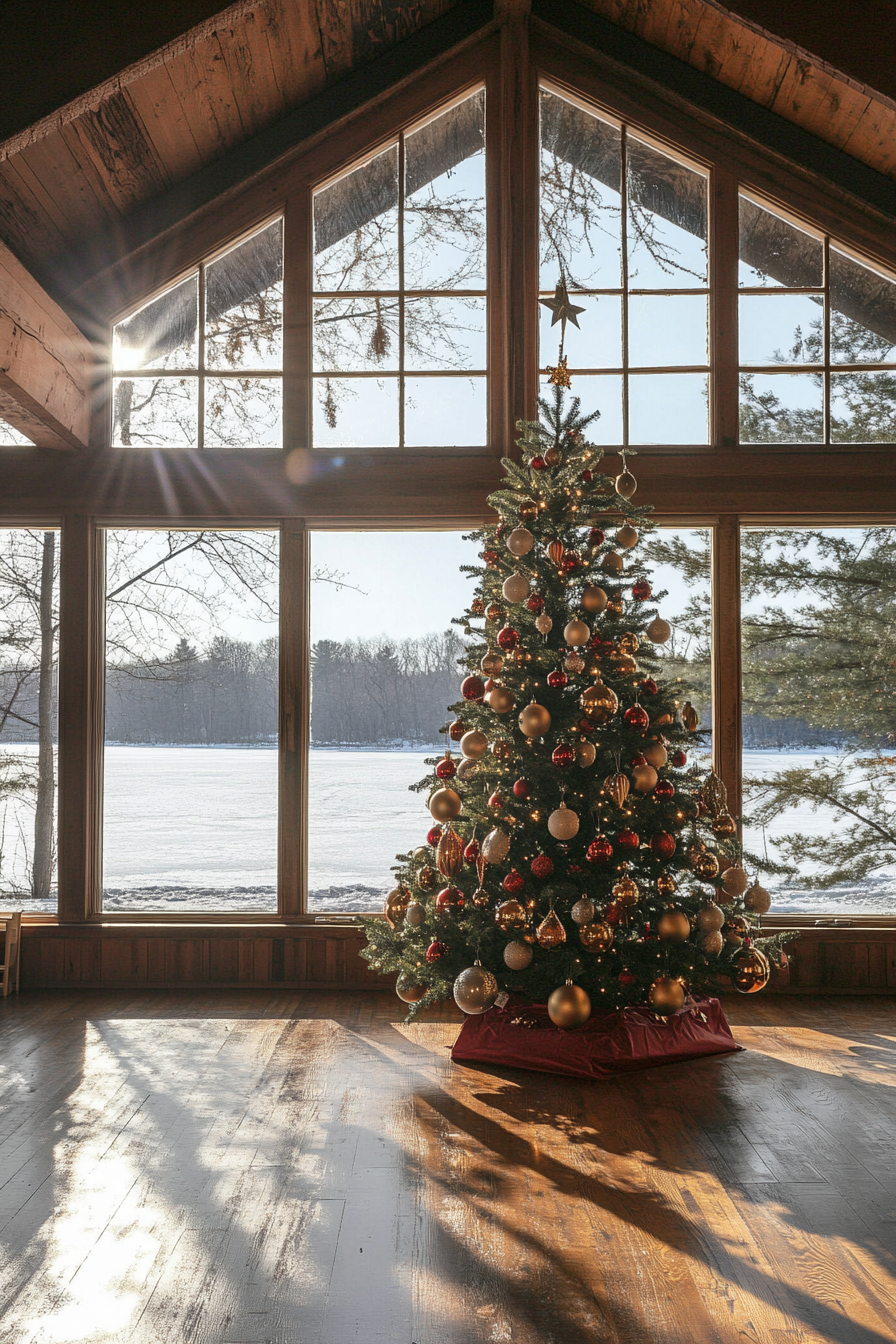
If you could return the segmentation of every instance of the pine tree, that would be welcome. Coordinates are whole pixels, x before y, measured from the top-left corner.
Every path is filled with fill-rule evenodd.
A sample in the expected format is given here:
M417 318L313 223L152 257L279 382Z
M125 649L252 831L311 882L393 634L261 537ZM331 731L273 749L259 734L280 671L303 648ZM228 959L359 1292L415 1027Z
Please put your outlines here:
M481 547L482 566L466 567L478 584L462 626L467 636L460 701L447 734L460 748L460 761L449 750L417 788L426 793L433 822L423 846L399 858L397 887L386 900L386 919L364 919L368 945L362 953L375 968L398 974L397 991L416 1010L453 993L464 1008L488 1006L501 986L542 1002L570 982L582 1010L650 1001L659 1012L680 1007L687 989L705 990L727 974L743 989L759 988L769 979L768 952L779 955L781 939L751 938L757 914L768 908L768 893L749 882L737 859L736 823L727 812L723 781L688 761L699 745L695 712L663 675L662 646L671 630L652 603L649 578L638 558L652 510L632 503L637 483L626 467L614 480L598 470L602 452L584 437L591 420L555 386L552 401L539 400L540 421L518 422L522 463L504 460L505 481L489 501L499 519L471 536ZM478 960L483 970L463 977Z

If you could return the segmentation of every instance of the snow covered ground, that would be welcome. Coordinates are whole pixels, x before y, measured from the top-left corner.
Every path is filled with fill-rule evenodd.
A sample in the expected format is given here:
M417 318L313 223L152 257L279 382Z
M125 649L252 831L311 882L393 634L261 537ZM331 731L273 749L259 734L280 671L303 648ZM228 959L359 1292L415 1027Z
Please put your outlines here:
M271 749L109 746L105 757L104 908L111 911L206 912L218 911L275 912L277 823L276 806L277 753ZM314 750L310 758L309 878L310 910L320 913L380 909L383 895L393 884L391 870L396 854L423 843L430 822L422 797L407 788L425 773L424 760L433 750ZM776 913L896 914L896 873L893 869L862 883L825 891L800 891L768 879ZM0 864L0 893L24 884L27 877L27 847L34 816L24 803L8 799L0 813L3 855ZM834 818L806 810L787 814L769 828L765 840L773 854L776 835L799 829L819 834L833 827ZM823 753L746 752L745 775L757 775L818 759ZM747 835L748 846L762 852L762 835ZM35 748L17 747L4 750L32 754Z

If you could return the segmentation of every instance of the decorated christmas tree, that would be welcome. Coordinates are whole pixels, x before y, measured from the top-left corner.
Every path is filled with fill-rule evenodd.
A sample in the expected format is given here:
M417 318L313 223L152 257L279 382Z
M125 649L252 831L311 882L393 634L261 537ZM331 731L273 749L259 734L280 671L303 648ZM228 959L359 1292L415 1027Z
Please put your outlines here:
M540 420L519 423L521 462L504 460L505 481L489 500L497 520L471 536L480 546L481 566L468 568L477 588L461 625L468 637L454 719L446 729L450 747L419 786L431 815L419 849L399 857L396 886L386 899L385 917L364 920L368 944L362 953L374 968L397 974L397 995L417 1010L452 995L467 1014L488 1010L503 989L548 1004L551 1020L566 1028L583 1023L594 1008L648 1003L660 1015L679 1010L689 991L707 991L727 977L743 993L760 989L769 981L771 956L779 960L781 938L762 938L758 926L771 898L739 865L739 842L721 778L694 762L702 744L696 711L663 676L662 647L672 632L652 601L651 579L639 559L652 509L634 504L637 482L625 462L615 479L600 472L602 451L585 437L591 420L563 390L568 381L561 358L551 401L539 400Z

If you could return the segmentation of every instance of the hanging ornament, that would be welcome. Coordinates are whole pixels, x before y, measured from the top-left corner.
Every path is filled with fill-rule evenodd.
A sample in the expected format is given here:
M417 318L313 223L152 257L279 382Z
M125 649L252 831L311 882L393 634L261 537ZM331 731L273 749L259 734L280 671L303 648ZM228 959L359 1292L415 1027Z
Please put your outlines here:
M662 896L670 896L677 890L677 886L673 877L666 873L658 875L656 882L657 893Z
M618 808L622 808L628 796L630 787L628 778L620 770L604 780L604 788Z
M547 684L553 689L561 689L567 685L568 681L568 677L566 673L563 669L554 669L547 675Z
M637 665L634 658L622 651L615 651L611 656L611 660L614 664L617 676L631 676L636 674L638 670Z
M587 741L582 740L577 743L576 750L576 759L577 763L580 768L588 768L594 764L596 757L596 749L594 745Z
M651 597L652 591L650 583L644 579L639 579L634 582L632 586L632 594L633 598L639 601L646 601Z
M626 723L632 728L638 731L644 731L649 725L649 716L642 706L638 705L633 705L623 713L623 717Z
M444 942L435 938L427 949L425 954L427 962L433 964L449 955L450 950Z
M612 896L617 905L624 909L636 905L640 897L640 891L635 881L625 873L612 887Z
M473 618L484 616L485 608L484 600L478 597L472 600L470 608L470 613Z
M563 543L556 539L549 542L545 547L548 557L555 565L559 565L563 558L565 551Z
M506 857L510 847L510 840L507 832L497 827L489 831L481 845L481 857L489 863L495 864L499 863Z
M659 1015L666 1016L678 1011L683 1007L686 993L686 985L682 978L663 975L656 978L651 984L648 994L648 1002L653 1011Z
M567 359L565 355L558 360L558 364L554 366L547 365L544 371L548 378L549 385L569 389L571 386L571 378L568 370Z
M586 852L586 860L590 863L595 865L608 863L613 857L613 846L605 837L598 835L590 844Z
M531 551L535 543L535 539L532 533L525 527L518 527L511 531L506 539L507 549L516 557L523 557Z
M501 606L493 602L488 607L485 614L487 621L494 623L498 623L504 619L504 611Z
M723 871L721 877L721 884L725 894L735 899L744 894L748 885L748 877L740 863L736 863Z
M698 941L700 949L706 956L717 956L722 950L724 946L724 940L721 932L717 930L706 933L700 936Z
M416 880L418 887L423 891L429 891L433 889L435 885L436 879L435 871L427 866L423 866L417 873Z
M592 954L603 953L611 947L613 940L613 928L605 922L589 922L581 926L579 930L580 940L585 950Z
M625 828L618 833L617 842L619 848L633 851L638 849L640 845L640 838L637 832L629 828Z
M549 815L548 822L548 830L553 837L560 841L570 841L578 832L580 823L577 814L567 807L565 803L561 802L560 806Z
M437 866L442 875L448 878L457 877L463 870L463 840L450 826L443 834L438 843L437 852Z
M615 480L615 488L617 493L624 499L628 500L632 498L637 488L637 481L625 465L625 461L623 456L623 472L618 475Z
M395 991L400 1000L407 1003L416 1003L423 999L427 992L427 987L423 985L417 985L412 982L406 972L400 972L396 981Z
M560 768L568 768L575 762L575 751L573 747L567 743L560 743L554 749L552 753L551 759L554 766Z
M704 852L696 855L692 861L693 870L697 876L705 880L710 881L716 878L719 872L719 864L717 856L710 852Z
M594 901L584 896L573 904L570 914L573 921L579 925L584 925L593 922L595 918L595 906Z
M564 669L574 675L577 675L582 672L585 666L584 661L578 653L572 651L564 658Z
M478 762L474 760L466 757L461 760L457 770L457 779L462 781L468 778L476 769Z
M450 724L448 732L451 741L458 742L463 738L467 730L466 726L461 720L455 720Z
M712 823L711 829L716 836L725 837L735 835L737 831L737 824L728 812L722 812Z
M471 899L474 906L478 909L484 909L490 907L491 900L487 891L480 886L473 894Z
M461 693L463 698L468 701L481 702L485 693L485 684L480 676L472 675L464 679L461 685Z
M453 990L454 999L460 1009L467 1015L478 1015L492 1007L498 995L499 989L497 980L491 972L483 968L477 958L473 966L461 972L454 981Z
M622 616L624 607L621 595L617 595L608 601L607 611L612 614Z
M726 921L724 913L715 901L710 900L698 909L696 916L697 929L702 933L708 933L720 931Z
M452 779L455 775L457 770L456 764L451 757L450 752L446 752L444 759L437 764L435 772L437 777L442 780Z
M490 678L499 676L503 668L504 660L501 655L492 651L490 651L485 654L480 663L481 670Z
M689 918L684 911L676 909L667 909L661 913L657 922L657 933L662 940L673 943L682 943L690 937L691 930Z
M429 809L434 819L443 822L452 820L460 815L462 808L462 800L454 789L445 787L437 790L431 797L429 801Z
M688 732L695 732L700 722L699 715L693 706L689 701L685 701L681 711L681 718L683 725Z
M463 756L472 760L478 760L485 753L488 743L485 734L478 730L472 730L465 733L460 740L460 749Z
M527 705L519 715L519 726L524 735L530 738L538 738L544 736L550 728L551 722L551 716L548 710L534 701Z
M619 648L623 653L631 655L638 651L640 643L637 635L633 632L627 631L620 636L618 642Z
M525 907L516 899L511 899L498 904L494 914L495 922L499 929L505 933L523 929L529 921Z
M549 856L542 854L538 854L532 861L530 865L530 870L535 877L540 880L545 880L554 874L554 866L553 862Z
M566 941L566 933L564 927L552 907L548 914L538 927L536 931L536 936L539 946L547 949L551 949L560 945Z
M385 899L384 908L384 914L386 921L393 930L404 922L410 902L410 893L405 887L398 887L389 893Z
M538 509L534 501L526 499L521 502L518 509L519 516L522 522L532 522L537 516Z
M405 917L405 923L411 927L419 927L424 921L426 913L425 906L419 902L413 901L408 905Z
M551 631L553 624L551 617L544 612L535 619L535 626L538 632L545 636Z
M721 812L727 809L727 789L721 777L712 768L702 787L701 794L702 800L710 814L715 818Z
M439 825L435 825L427 832L427 842L430 846L435 847L437 846L443 832L443 828Z
M552 1022L559 1027L567 1030L583 1025L591 1016L591 1002L585 990L574 984L571 980L567 980L566 984L554 990L548 1001L548 1012Z
M654 740L644 744L642 751L647 763L657 770L661 769L667 762L668 758L666 748L661 740Z
M482 557L487 567L491 568L495 568L499 559L498 552L491 548L486 548L482 553Z
M595 724L600 725L609 721L617 712L619 705L618 698L615 693L601 682L597 682L582 693L579 704L586 719Z
M769 981L771 970L768 958L758 948L750 947L738 953L734 959L731 978L735 989L744 994L756 993L764 988Z
M517 869L513 869L503 878L502 885L505 891L512 895L517 895L524 889L525 881L521 873Z
M675 788L671 781L667 780L661 780L657 785L655 791L655 798L666 801L672 800L675 796ZM685 801L691 800L680 799L680 806L684 807ZM696 816L696 810L693 815Z
M504 761L509 759L513 753L510 743L503 739L499 738L493 744L491 750L496 760L500 761Z
M513 785L513 792L515 797L521 801L525 801L530 797L531 786L529 780L522 778L518 778Z
M607 595L603 588L596 585L589 584L582 590L581 605L587 612L598 614L606 609L608 600Z
M505 686L497 684L489 694L487 702L492 711L497 714L504 714L510 712L516 705L514 694Z
M566 321L570 322L577 328L579 327L577 315L586 310L582 307L572 304L569 297L565 276L561 275L556 285L553 298L540 299L539 303L550 311L552 315L551 326L561 321L561 333L564 329Z
M726 942L733 945L741 945L748 934L748 925L746 920L741 916L734 915L727 919L722 928L722 933Z
M577 618L570 621L564 629L564 639L566 643L574 647L582 647L587 644L591 636L591 631L587 624Z
M632 549L638 543L639 535L637 529L627 522L616 533L615 539L616 543L621 549L626 550Z
M543 470L547 467L545 460L540 454L535 456L530 460L529 465L532 470L539 471Z
M661 644L666 642L670 637L672 632L672 628L668 621L658 616L651 621L646 629L646 633L651 642L655 644Z
M538 593L530 595L526 603L527 609L536 615L542 611L544 606L544 600Z
M636 792L643 794L649 794L654 790L658 780L657 771L647 763L634 767L632 771L632 783Z
M604 556L601 563L602 568L611 573L618 575L622 573L623 567L623 559L616 551L608 551Z
M521 971L526 969L531 963L534 955L533 948L524 941L511 941L505 946L503 954L504 960L509 969L513 971Z
M766 914L770 908L772 899L770 893L756 881L744 893L744 906L749 910L760 915Z
M449 886L442 889L436 896L435 904L437 912L442 915L456 915L464 908L464 895L457 887Z
M677 843L674 836L666 831L659 831L652 836L650 842L651 849L658 859L668 860L675 854Z
M505 600L512 603L519 603L526 599L529 595L531 588L529 581L526 577L518 573L514 573L505 580L502 586L502 594Z
M499 632L497 636L497 642L500 648L506 651L517 647L520 641L519 633L513 627L505 626Z

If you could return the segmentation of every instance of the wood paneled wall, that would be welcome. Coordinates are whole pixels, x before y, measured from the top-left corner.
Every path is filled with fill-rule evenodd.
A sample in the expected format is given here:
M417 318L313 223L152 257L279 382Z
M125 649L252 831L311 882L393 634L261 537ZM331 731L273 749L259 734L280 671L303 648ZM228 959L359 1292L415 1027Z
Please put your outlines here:
M359 954L366 940L359 929L347 926L201 925L116 925L73 927L34 925L23 927L21 979L22 988L160 988L220 986L319 988L349 990L393 987L393 977L374 974ZM789 972L773 980L772 989L778 992L896 993L896 928L815 929L803 929L791 949Z

